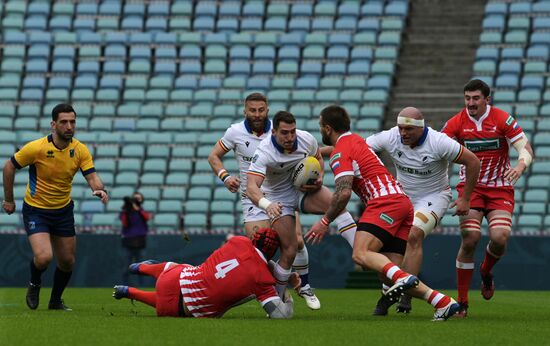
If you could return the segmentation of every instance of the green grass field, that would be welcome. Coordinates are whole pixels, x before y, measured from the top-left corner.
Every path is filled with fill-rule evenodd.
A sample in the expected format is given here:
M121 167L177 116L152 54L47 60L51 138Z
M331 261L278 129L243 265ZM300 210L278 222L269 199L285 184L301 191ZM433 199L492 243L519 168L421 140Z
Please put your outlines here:
M322 310L310 311L300 298L295 297L295 317L291 320L268 320L259 304L253 301L229 311L222 319L157 318L153 309L140 303L133 304L128 300L113 300L110 288L73 288L69 287L64 296L67 305L73 308L72 312L48 311L47 306L50 290L45 287L41 293L41 304L37 311L30 311L24 303L25 288L0 288L0 345L40 344L45 345L173 345L234 345L321 345L389 344L418 345L438 344L451 345L485 344L496 345L524 344L533 345L550 344L550 295L544 291L497 291L494 298L489 302L483 300L477 291L471 291L469 318L464 319L451 319L446 322L431 322L432 308L423 301L413 300L413 312L409 315L398 315L392 310L387 317L371 317L371 312L380 292L373 290L318 290L317 294L322 303ZM449 291L453 296L457 292Z

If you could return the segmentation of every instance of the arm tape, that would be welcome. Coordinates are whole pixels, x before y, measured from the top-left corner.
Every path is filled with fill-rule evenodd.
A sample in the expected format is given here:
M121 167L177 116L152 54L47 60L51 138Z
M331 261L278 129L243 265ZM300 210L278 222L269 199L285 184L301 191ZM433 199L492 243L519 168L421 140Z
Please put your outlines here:
M272 202L267 199L268 198L262 197L258 202L258 206L263 209L266 210Z
M527 168L532 162L532 157L525 147L528 142L525 136L523 136L523 137L516 141L512 144L517 151L519 155L518 160L524 159L523 160Z

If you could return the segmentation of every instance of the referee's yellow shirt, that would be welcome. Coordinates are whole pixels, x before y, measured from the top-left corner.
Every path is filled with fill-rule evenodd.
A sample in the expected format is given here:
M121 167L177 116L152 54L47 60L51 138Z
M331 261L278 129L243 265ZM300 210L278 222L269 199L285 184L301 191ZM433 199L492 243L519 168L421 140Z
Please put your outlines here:
M91 173L95 172L92 156L86 146L74 138L66 148L61 150L54 145L52 134L26 144L10 158L17 170L29 165L29 180L24 201L31 206L47 209L59 209L70 203L73 178L79 168L84 176Z

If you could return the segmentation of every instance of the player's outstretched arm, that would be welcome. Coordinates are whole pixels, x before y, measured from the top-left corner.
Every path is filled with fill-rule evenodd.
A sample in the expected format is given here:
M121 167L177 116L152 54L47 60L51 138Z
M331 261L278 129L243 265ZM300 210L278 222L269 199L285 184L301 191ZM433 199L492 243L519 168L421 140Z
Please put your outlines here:
M92 190L94 195L100 198L102 203L105 204L109 201L109 196L99 176L96 172L95 172L85 175L85 177L86 181L87 179L88 184Z
M325 146L320 148L319 149L320 154L322 157L326 157L328 158L332 152L334 148L333 146Z
M308 242L317 243L321 241L324 236L329 232L329 225L346 207L351 197L352 192L353 176L349 175L343 176L336 179L335 184L336 184L329 208L323 217L309 229L305 236Z
M230 175L224 167L223 164L222 159L228 151L224 150L218 141L213 147L208 157L208 161L210 165L212 170L224 184L228 190L234 193L238 191L240 184L240 180L238 177Z
M3 170L3 179L4 195L4 199L2 205L3 210L9 215L14 212L16 208L13 191L15 172L16 172L16 168L9 158L5 164Z
M467 215L469 211L470 207L470 197L477 182L479 176L480 168L480 162L476 155L469 150L462 146L462 153L458 159L453 162L464 165L466 168L466 173L464 189L462 196L452 203L450 207L452 208L456 206L456 210L454 215Z

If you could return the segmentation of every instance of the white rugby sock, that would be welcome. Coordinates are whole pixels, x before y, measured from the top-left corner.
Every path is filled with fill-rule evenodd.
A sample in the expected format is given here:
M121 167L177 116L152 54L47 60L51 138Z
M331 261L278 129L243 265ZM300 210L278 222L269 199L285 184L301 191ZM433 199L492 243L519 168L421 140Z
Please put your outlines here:
M304 244L304 246L302 249L297 251L295 259L292 265L292 269L294 269L300 276L306 274L308 274L309 270L309 257L307 248Z
M288 283L288 279L291 273L291 269L285 269L280 266L277 262L274 268L273 275L275 277L276 281L276 289L277 293L281 299L284 299L284 293Z
M354 220L350 213L346 211L338 216L334 221L336 223L339 233L350 245L353 249L355 235L357 228Z

